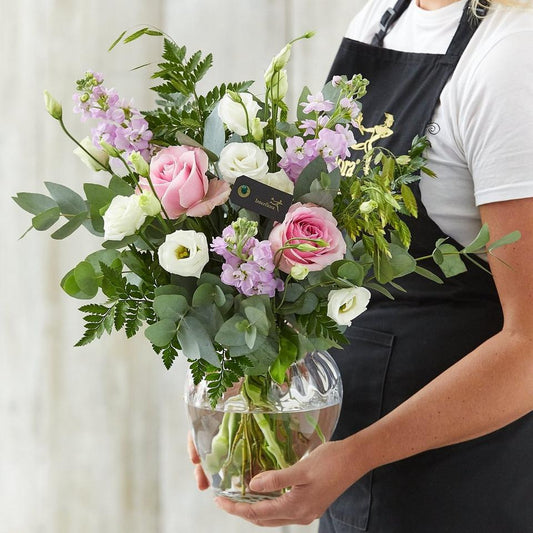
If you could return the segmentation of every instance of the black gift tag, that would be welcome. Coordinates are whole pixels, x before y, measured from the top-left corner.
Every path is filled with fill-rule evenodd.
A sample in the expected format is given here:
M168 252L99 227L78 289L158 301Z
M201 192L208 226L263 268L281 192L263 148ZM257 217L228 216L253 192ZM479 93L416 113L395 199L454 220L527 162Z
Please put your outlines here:
M237 178L232 188L230 199L233 203L241 207L259 214L273 220L282 221L291 205L293 199L292 195L259 182L244 175Z

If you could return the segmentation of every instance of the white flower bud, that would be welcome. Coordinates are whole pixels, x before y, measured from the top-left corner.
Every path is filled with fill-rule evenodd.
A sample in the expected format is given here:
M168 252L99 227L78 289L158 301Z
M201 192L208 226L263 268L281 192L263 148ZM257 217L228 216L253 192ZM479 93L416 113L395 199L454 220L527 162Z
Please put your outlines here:
M51 95L48 91L44 91L44 98L45 104L47 111L54 119L59 120L62 118L62 107L60 103L54 98Z
M157 197L150 191L144 191L139 197L139 205L142 210L146 215L150 216L154 216L158 215L161 211L161 205Z
M79 157L82 162L88 166L91 170L98 171L106 170L109 161L109 157L107 153L95 146L89 137L86 137L80 141L81 148L80 146L73 150L73 153Z
M148 177L150 172L150 168L148 164L144 158L139 152L133 151L130 155L130 159L136 171L140 176L144 177Z
M292 266L290 273L291 277L297 281L301 281L306 278L309 273L309 269L303 265L299 264Z

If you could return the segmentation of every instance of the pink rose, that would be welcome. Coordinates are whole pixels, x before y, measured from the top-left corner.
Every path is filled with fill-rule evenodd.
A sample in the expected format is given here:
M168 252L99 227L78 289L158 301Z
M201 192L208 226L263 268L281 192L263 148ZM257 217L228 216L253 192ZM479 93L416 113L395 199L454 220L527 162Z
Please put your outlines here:
M290 208L283 222L276 225L268 236L274 253L286 245L302 244L303 249L299 250L295 248L285 249L280 253L279 269L289 274L293 266L304 266L310 271L317 271L321 270L335 261L343 258L346 251L346 245L343 237L337 226L337 221L330 212L324 208L311 204L294 203Z
M150 177L156 193L169 217L173 219L183 214L196 217L208 215L216 205L220 205L227 201L230 193L230 186L224 181L217 179L208 180L206 173L208 166L208 158L205 152L199 148L187 146L173 146L163 149L154 156L150 163ZM140 187L145 190L151 190L147 178L142 178L139 183Z

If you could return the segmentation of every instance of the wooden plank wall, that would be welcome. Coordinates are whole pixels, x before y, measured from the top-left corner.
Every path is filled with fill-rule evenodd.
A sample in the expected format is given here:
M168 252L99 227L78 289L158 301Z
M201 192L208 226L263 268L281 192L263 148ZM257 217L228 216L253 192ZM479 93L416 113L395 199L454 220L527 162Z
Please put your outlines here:
M152 106L146 70L130 72L130 68L158 58L160 41L149 38L107 53L108 45L125 29L148 23L163 29L191 50L200 48L214 52L215 66L206 85L232 80L260 79L271 57L290 39L309 30L318 30L313 40L297 44L290 67L290 104L304 83L318 91L346 26L364 0L151 0L94 0L90 2L59 0L1 0L2 30L0 104L2 119L0 147L2 273L0 277L0 533L209 533L248 533L260 530L216 510L210 493L198 493L186 454L186 425L182 394L184 364L179 361L169 373L141 337L128 341L120 334L84 348L72 348L82 332L82 320L76 310L80 303L64 295L57 284L65 272L97 247L97 240L82 232L67 241L56 242L34 231L19 241L30 220L9 198L18 191L45 191L42 180L60 182L80 191L82 181L101 179L88 171L72 153L73 146L42 107L42 90L47 89L64 103L66 122L79 139L89 131L70 111L74 83L87 68L98 71L125 96L132 96L140 109ZM316 531L316 524L304 529L299 527L272 529L276 533Z

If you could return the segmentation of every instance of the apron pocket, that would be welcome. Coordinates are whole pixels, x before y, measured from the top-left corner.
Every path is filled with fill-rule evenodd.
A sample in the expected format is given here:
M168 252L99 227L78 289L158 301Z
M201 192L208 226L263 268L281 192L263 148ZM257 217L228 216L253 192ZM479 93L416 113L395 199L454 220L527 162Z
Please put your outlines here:
M370 425L380 418L382 411L382 402L385 379L394 342L394 335L387 333L359 327L350 327L345 334L350 344L343 350L330 350L340 369L343 383L344 395L340 419L333 438L337 440L345 438ZM328 513L334 522L339 522L345 526L341 531L346 531L346 526L357 530L366 531L369 519L372 490L372 472L369 472L340 496L331 506Z

